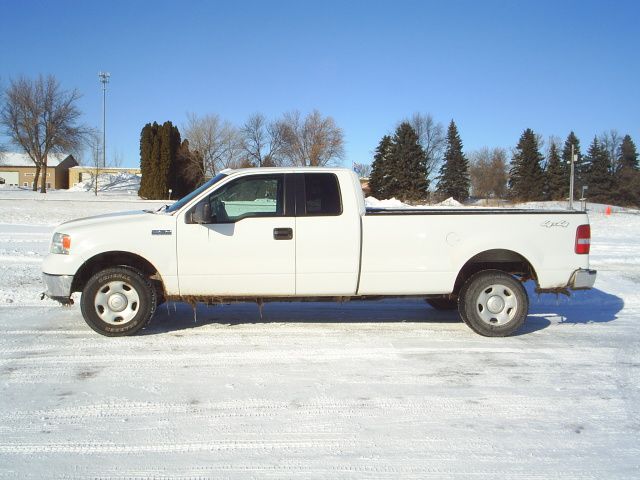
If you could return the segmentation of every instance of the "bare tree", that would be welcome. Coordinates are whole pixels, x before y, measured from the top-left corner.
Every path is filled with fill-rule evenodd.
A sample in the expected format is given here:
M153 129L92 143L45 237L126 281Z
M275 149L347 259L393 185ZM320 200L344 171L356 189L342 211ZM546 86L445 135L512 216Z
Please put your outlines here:
M501 198L505 196L508 176L507 167L507 154L505 150L501 148L490 149L485 147L470 154L471 163L470 168L470 173L473 195L480 198Z
M446 137L445 130L442 124L435 121L431 114L414 113L407 121L415 131L418 136L419 142L426 154L426 164L428 173L435 171L437 165L441 162L446 142Z
M611 163L612 173L618 170L618 163L619 151L621 146L622 140L622 136L615 129L611 129L608 131L606 131L599 135L599 140L603 148L607 153L609 157Z
M242 147L248 160L248 164L258 166L276 166L281 164L281 156L283 148L283 127L280 121L268 122L264 116L259 113L255 113L247 120L240 130L243 140Z
M5 100L0 111L0 122L12 143L25 151L36 167L33 190L37 191L40 173L42 173L41 192L46 193L47 160L50 153L76 153L82 145L87 129L77 123L81 114L76 104L80 96L78 90L64 91L55 77L50 75L46 77L40 76L35 81L22 77L12 82L4 94Z
M218 170L241 167L242 163L243 147L243 141L242 136L239 130L229 122L225 122L223 125L221 135L222 154L217 160Z
M122 167L123 161L123 155L121 151L120 150L116 150L114 149L110 163L110 167L118 168Z
M343 132L337 125L332 117L323 117L319 111L315 110L303 119L298 111L285 113L281 123L283 145L282 152L285 163L296 166L325 166L335 163L344 156L344 139Z
M104 165L104 159L102 153L102 132L97 128L90 128L86 130L85 139L85 155L79 157L79 163L84 166L91 167L91 170L86 172L90 177L90 185L96 196L100 190L105 187L106 177L105 173L99 170L111 167L121 167L123 162L122 153L116 150L113 151L111 159ZM99 181L102 174L102 182ZM103 184L99 187L99 183Z
M82 158L81 163L86 165L92 167L92 172L88 174L91 176L91 184L95 194L97 197L98 191L98 182L99 170L102 165L102 133L96 128L90 128L85 135L85 142L89 160L88 162Z
M190 112L187 116L187 123L183 128L184 136L189 142L189 148L192 154L190 157L195 161L188 162L187 167L192 178L203 179L213 177L220 170L239 166L241 159L242 143L238 130L227 121L221 121L218 115L206 115L200 117Z

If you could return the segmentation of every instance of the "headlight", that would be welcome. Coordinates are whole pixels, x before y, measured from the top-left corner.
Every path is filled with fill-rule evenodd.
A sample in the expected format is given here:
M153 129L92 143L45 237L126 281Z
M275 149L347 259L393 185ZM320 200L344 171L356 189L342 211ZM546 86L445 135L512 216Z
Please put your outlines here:
M60 233L55 233L53 237L51 246L50 253L57 254L68 254L71 246L71 237L68 235Z

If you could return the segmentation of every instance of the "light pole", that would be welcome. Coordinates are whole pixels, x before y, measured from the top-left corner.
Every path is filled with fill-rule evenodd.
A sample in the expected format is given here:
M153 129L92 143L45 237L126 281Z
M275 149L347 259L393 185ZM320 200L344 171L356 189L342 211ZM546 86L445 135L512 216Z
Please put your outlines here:
M570 180L569 203L569 209L573 211L574 191L574 186L575 164L577 155L575 155L574 150L574 144L571 144L570 172Z
M110 72L98 72L99 79L102 84L103 96L103 138L102 152L103 154L102 162L103 169L106 165L106 86L109 81L110 77ZM96 181L97 184L97 178Z

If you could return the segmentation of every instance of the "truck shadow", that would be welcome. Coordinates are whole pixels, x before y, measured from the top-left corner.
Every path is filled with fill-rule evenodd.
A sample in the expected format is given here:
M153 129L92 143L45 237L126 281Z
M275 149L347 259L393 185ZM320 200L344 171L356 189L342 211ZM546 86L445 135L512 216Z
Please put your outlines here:
M195 309L187 303L170 303L159 306L149 326L141 334L155 334L200 327L205 325L216 324L225 325L295 323L387 323L420 322L453 323L461 322L456 311L437 311L428 306L424 300L416 299L399 300L395 299L375 301L352 301L344 303L328 302L273 302L264 304L261 310L255 303L240 303L227 305L207 306L199 303Z
M228 305L208 306L199 303L195 308L188 304L178 302L166 303L159 306L149 326L140 333L150 335L196 328L213 324L226 325L292 323L432 323L453 324L461 321L456 311L436 311L420 299L389 299L376 301L353 301L345 303L325 302L276 302L264 304L261 309L254 303L241 303ZM616 319L625 304L621 298L597 289L573 292L571 297L535 294L532 285L527 285L530 301L530 311L526 323L515 335L522 335L545 329L553 323L585 324L610 322Z
M518 335L544 329L553 323L564 324L606 323L616 320L620 311L624 308L624 300L619 297L595 288L590 290L572 292L570 297L562 295L544 294L540 295L535 292L532 285L527 285L530 303L529 315L525 324L517 333Z

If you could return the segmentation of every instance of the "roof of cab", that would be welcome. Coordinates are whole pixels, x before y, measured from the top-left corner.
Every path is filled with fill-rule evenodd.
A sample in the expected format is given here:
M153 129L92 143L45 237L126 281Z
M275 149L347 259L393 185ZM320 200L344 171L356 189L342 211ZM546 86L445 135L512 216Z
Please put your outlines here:
M353 170L343 167L310 167L256 167L232 169L226 169L219 172L228 175L236 173L296 173L314 171L336 172L341 171L346 171L350 172Z

